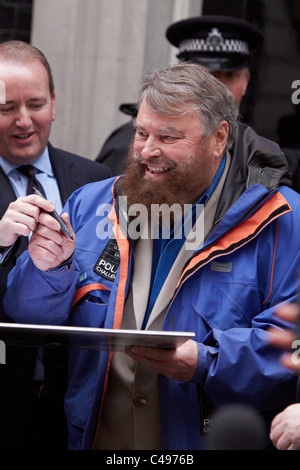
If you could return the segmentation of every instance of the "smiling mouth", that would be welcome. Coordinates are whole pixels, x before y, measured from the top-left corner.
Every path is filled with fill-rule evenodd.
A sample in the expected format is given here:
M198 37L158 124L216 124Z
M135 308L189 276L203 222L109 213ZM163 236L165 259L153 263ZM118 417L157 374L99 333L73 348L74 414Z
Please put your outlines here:
M17 134L13 136L15 139L20 140L20 141L25 140L31 137L34 133L35 132L31 132L29 133Z
M147 171L153 174L162 174L167 172L171 169L169 167L165 168L157 167L146 165L146 167Z

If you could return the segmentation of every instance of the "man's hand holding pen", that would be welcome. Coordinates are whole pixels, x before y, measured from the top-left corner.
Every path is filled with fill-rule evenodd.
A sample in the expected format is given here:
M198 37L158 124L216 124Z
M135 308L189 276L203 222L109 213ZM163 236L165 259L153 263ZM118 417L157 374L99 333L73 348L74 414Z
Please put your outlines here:
M0 221L0 246L4 248L8 248L15 243L19 236L29 236L32 231L34 231L38 222L39 215L41 211L53 211L54 207L51 201L46 200L34 195L21 197L10 203L5 213Z
M0 221L0 245L2 248L9 247L14 244L19 236L28 236L32 233L28 249L34 263L40 270L45 270L59 266L71 256L75 247L75 237L67 214L62 214L61 220L53 216L55 209L53 203L38 195L33 194L25 197L20 197L9 205L5 213ZM63 223L66 223L69 231L69 235L65 233Z
M38 219L38 223L32 235L28 248L29 253L34 263L37 268L44 271L58 267L64 262L70 258L74 251L75 247L75 235L69 221L69 217L67 213L62 214L61 218L68 228L71 236L65 234L61 229L61 224L49 212L41 211ZM40 198L40 196L35 196Z

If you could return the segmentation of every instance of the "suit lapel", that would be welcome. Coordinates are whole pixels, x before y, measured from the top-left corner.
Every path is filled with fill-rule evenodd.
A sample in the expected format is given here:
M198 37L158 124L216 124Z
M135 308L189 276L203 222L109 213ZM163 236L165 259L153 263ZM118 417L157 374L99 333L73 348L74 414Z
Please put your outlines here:
M79 177L74 166L73 162L69 161L65 158L63 153L58 149L53 148L52 144L48 144L49 156L51 163L54 175L57 181L58 186L61 197L62 203L64 205L69 196L77 189L80 187Z

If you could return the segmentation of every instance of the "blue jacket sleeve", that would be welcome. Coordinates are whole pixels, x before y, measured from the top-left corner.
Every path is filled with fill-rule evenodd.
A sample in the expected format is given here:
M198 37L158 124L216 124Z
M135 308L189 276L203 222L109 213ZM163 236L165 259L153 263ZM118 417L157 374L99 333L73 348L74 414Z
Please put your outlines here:
M53 324L68 324L79 275L79 269L75 251L71 267L63 266L52 270L44 271L38 270L33 263L27 251L23 253L17 261L16 265L9 275L7 289L3 304L6 314L15 321L20 323ZM63 210L69 214L71 224L76 235L76 247L80 242L78 238L78 231L85 227L86 221L94 215L95 207L102 202L99 193L103 195L104 199L112 183L110 179L101 182L91 183L79 189L72 194L66 203ZM87 234L93 240L95 236L93 230L89 235L85 229L85 243L89 245Z
M274 408L295 399L296 375L279 364L279 357L281 353L270 346L267 339L267 332L259 328L237 329L224 331L215 329L211 336L212 346L199 344L198 366L193 381L197 382L210 397L213 402L219 406L232 400L233 395L236 401L248 402L260 409Z
M7 292L4 298L3 304L6 314L16 322L20 323L43 324L68 324L69 317L75 293L78 275L75 260L69 266L65 265L57 269L46 271L41 271L37 269L26 251L20 256L15 267L9 275Z
M214 403L220 405L231 400L233 396L237 399L254 404L261 409L273 408L295 400L295 386L297 378L295 374L284 367L280 363L280 356L283 352L271 346L268 341L268 328L272 326L281 329L294 327L279 320L274 313L280 303L295 302L298 289L298 276L300 261L299 238L298 234L299 214L298 208L294 212L281 217L278 223L278 237L276 254L274 258L274 269L270 286L266 292L261 310L254 313L254 301L246 296L246 285L241 293L240 304L245 296L248 300L246 305L248 320L240 325L230 322L230 315L224 313L225 322L211 322L210 328L202 343L198 343L198 366L192 381L201 386ZM265 230L264 245L270 243L272 226ZM261 267L266 259L258 249ZM214 321L214 317L220 317L216 311L209 319ZM226 294L230 293L228 287Z
M198 343L198 364L193 380L201 386L215 404L220 405L231 400L233 396L238 400L254 405L259 409L265 409L278 407L295 400L295 386L297 378L295 374L284 367L280 363L280 356L283 352L271 346L268 341L268 328L272 326L281 329L294 327L279 320L274 314L274 309L282 302L296 302L295 292L297 287L294 266L289 270L280 282L274 281L274 290L269 307L253 317L249 327L232 327L225 330L218 328L213 328L202 343Z

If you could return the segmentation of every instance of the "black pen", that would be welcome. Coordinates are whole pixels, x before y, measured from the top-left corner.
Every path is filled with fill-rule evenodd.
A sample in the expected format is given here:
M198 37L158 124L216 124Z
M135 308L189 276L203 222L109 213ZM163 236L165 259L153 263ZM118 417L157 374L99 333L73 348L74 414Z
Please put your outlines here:
M67 225L59 215L55 209L53 212L48 212L48 214L52 216L54 219L58 221L61 227L61 231L66 235L70 237L73 241L73 237ZM44 199L46 199L45 197L37 188L33 187L33 190L35 194L40 196Z

